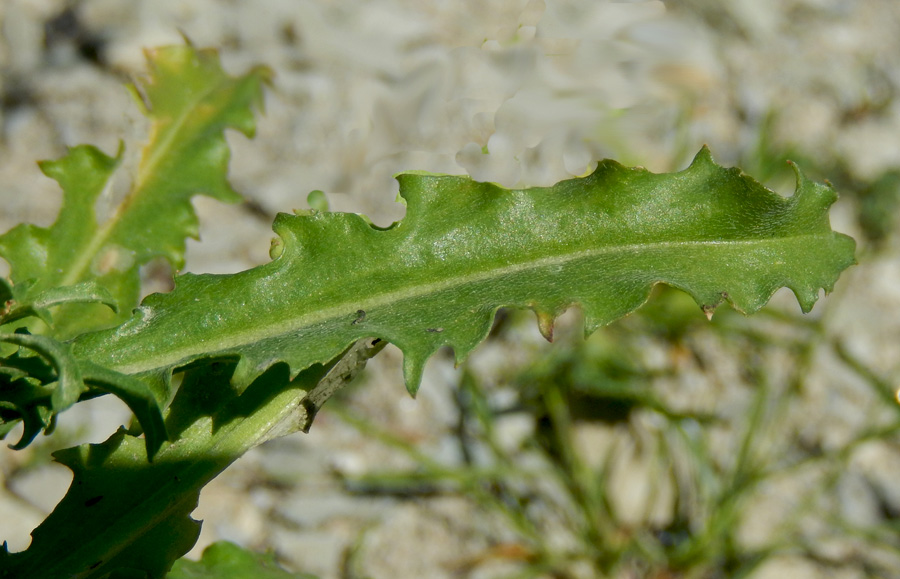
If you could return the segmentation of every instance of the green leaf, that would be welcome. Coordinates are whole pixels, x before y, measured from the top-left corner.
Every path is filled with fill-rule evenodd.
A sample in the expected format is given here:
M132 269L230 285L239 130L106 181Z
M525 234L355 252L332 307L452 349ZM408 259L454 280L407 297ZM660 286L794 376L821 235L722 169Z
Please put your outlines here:
M216 52L175 45L146 52L151 74L133 88L143 99L143 109L151 121L150 140L145 147L131 187L110 217L101 223L94 209L99 197L111 195L113 179L124 153L122 145L114 158L91 146L72 147L64 158L39 164L44 173L58 182L64 193L61 215L49 229L23 223L0 237L0 255L10 263L12 281L16 284L33 279L29 292L12 292L22 308L28 306L47 290L95 281L108 293L100 302L118 304L118 313L97 305L66 306L66 313L51 330L55 337L70 337L87 330L114 325L126 319L139 297L139 268L155 257L165 257L176 269L183 266L185 237L197 237L197 219L190 202L192 196L202 194L229 202L240 200L226 180L230 153L223 131L232 127L251 137L255 129L253 110L262 106L262 86L271 76L266 68L257 68L240 77L231 77L222 70Z
M66 495L44 522L32 532L32 543L26 551L5 555L0 548L0 577L61 577L100 578L112 572L134 571L139 577L162 578L169 567L193 546L199 533L199 523L189 516L196 506L200 489L247 450L275 436L298 431L307 421L306 407L302 403L305 393L324 381L340 381L366 360L341 369L342 353L328 365L314 365L291 381L286 366L280 363L263 374L240 394L227 386L235 363L193 368L187 372L167 417L167 428L178 435L177 442L162 445L151 464L144 442L121 429L104 443L79 446L54 453L54 458L72 470L75 477ZM358 357L370 347L351 348L348 353Z
M3 307L6 308L6 303L13 298L13 294L12 285L4 278L0 277L0 304L4 304Z
M72 355L70 346L45 336L38 336L21 333L16 334L0 334L0 342L14 344L28 349L40 355L53 369L55 373L55 379L51 384L52 388L47 403L51 416L66 409L76 402L85 388L78 363ZM21 440L15 447L20 449L23 445Z
M71 354L71 346L46 336L18 333L14 334L0 334L0 342L17 345L21 349L0 360L0 440L4 437L19 419L24 421L23 437L11 448L20 449L28 445L42 429L48 434L53 428L56 415L74 404L91 386L103 393L112 393L124 401L131 409L144 431L148 454L151 458L167 437L162 415L161 402L165 401L166 392L153 393L145 382L88 362L76 360Z
M251 138L255 132L254 109L262 108L262 86L269 81L271 74L268 68L257 67L241 77L230 77L221 68L217 53L213 50L197 50L189 46L172 46L146 51L151 73L142 84L135 85L134 90L142 97L146 111L153 120L150 142L144 149L131 196L127 201L128 211L121 214L106 236L105 243L122 245L135 253L136 260L142 262L161 255L177 268L183 267L185 236L197 237L197 219L189 202L193 195L202 194L227 202L236 202L241 199L226 180L230 152L223 131L227 128L234 128Z
M148 456L152 457L155 452L167 438L159 400L143 381L87 362L78 362L71 354L69 345L49 337L19 333L15 334L0 334L0 342L15 344L39 355L23 354L21 350L3 360L0 369L0 438L4 437L19 418L26 423L22 437L12 448L21 449L28 445L41 430L48 433L52 430L56 415L74 404L86 391L89 384L105 393L113 393L128 405L144 430Z
M117 277L109 276L98 284L94 280L104 277L100 275L89 276L74 272L75 264L82 259L93 235L97 228L94 206L99 195L106 190L119 163L122 151L113 159L92 146L79 146L70 150L67 156L57 161L40 163L44 173L58 181L64 189L63 205L57 222L48 229L28 224L21 224L0 237L0 254L10 263L16 312L33 314L49 322L49 314L40 302L47 292L58 292L68 286L78 286L79 282L92 283L106 294L101 301L115 304L122 295L136 294L136 286L123 294L120 285L125 282ZM85 310L97 314L106 326L116 319L107 308L89 307ZM135 297L131 297L123 316L131 309ZM102 323L88 325L88 329L102 327Z
M23 299L13 298L13 302L8 312L0 317L0 324L5 325L26 317L35 317L40 319L49 326L53 324L51 308L58 305L77 303L100 303L110 308L113 312L117 311L117 304L109 292L95 281L88 281L76 285L50 288L34 294L29 283L20 283L10 288L14 297L20 289L24 289L27 297Z
M66 284L59 283L72 260L77 258L96 226L94 206L98 197L106 188L120 161L121 149L116 158L111 158L95 147L85 145L71 148L67 155L60 160L41 162L40 167L46 175L58 181L63 188L63 204L57 222L49 228L43 228L28 224L21 224L0 237L0 253L11 264L11 280L17 284L29 279L42 280L43 287L53 287Z
M27 446L42 431L48 433L52 431L54 414L51 410L50 400L52 393L52 388L43 388L39 385L33 384L31 380L20 378L13 378L4 372L0 376L0 439L4 439L20 420L24 423L24 429L19 441L10 447L14 449L21 449Z
M177 561L166 579L244 579L252 577L258 579L316 579L311 575L290 573L279 567L273 555L254 553L229 542L221 541L212 544L203 551L202 558L196 562L184 559Z
M168 438L165 424L163 420L161 404L166 401L164 397L165 393L154 393L145 382L130 376L118 373L97 365L82 361L81 370L84 382L106 393L111 393L126 403L137 419L142 428L145 437L148 457L152 459L158 449Z
M197 235L197 220L190 202L193 195L204 194L227 202L239 199L227 181L229 150L223 132L232 127L251 137L255 129L253 111L261 106L262 86L271 74L259 67L242 76L233 78L222 71L216 52L175 45L147 52L151 74L134 88L151 123L149 138L129 191L106 220L98 219L96 208L99 199L112 195L114 177L125 153L122 144L114 158L87 144L72 148L64 158L40 163L41 171L58 182L64 193L59 217L49 229L23 223L0 236L0 255L10 263L12 283L0 283L0 322L5 342L32 348L43 347L42 353L61 373L57 385L53 376L4 375L0 388L0 433L6 434L20 417L25 421L25 434L16 449L29 442L40 430L49 431L56 416L86 392L87 386L77 377L78 364L57 363L65 358L56 342L43 342L41 337L7 333L23 327L30 333L63 340L87 331L113 326L127 319L139 299L140 267L155 257L165 257L175 268L182 267L185 237ZM150 455L165 439L160 404L168 401L165 389L152 395L146 384L99 366L91 366L92 386L118 395L131 407L144 430ZM43 367L24 363L21 355L13 352L1 365L39 370Z
M151 577L162 577L169 564L193 546L199 534L199 524L188 516L196 508L200 487L190 483L176 493L171 489L182 483L178 474L213 470L217 474L224 466L214 458L198 459L190 466L174 451L148 464L144 442L120 430L103 444L85 445L56 452L53 458L73 471L73 481L66 495L44 522L32 532L32 543L27 551L11 554L5 570L13 577L38 577L101 576L123 565L134 568L149 560ZM124 561L120 554L130 554L130 561ZM168 552L172 558L167 562L163 554ZM158 550L165 542L167 549Z
M360 215L316 212L302 215L278 215L273 228L284 244L272 262L235 275L183 275L172 294L148 296L133 318L118 328L80 337L74 343L76 355L123 373L160 375L202 358L240 358L234 379L239 389L277 361L287 362L295 372L330 359L358 339L378 336L403 350L406 387L415 394L426 359L441 346L452 346L459 362L487 335L497 308L508 306L534 309L542 332L550 340L555 318L572 305L582 306L587 334L644 304L654 284L665 283L689 293L708 316L724 301L749 314L761 308L779 287L792 288L804 312L813 306L821 289L830 292L841 271L854 263L854 240L830 230L827 211L837 197L830 187L811 182L798 170L795 195L784 199L735 169L719 167L704 147L685 171L661 175L604 160L592 175L546 188L511 190L461 177L406 172L398 177L408 208L406 218L387 229L374 228Z

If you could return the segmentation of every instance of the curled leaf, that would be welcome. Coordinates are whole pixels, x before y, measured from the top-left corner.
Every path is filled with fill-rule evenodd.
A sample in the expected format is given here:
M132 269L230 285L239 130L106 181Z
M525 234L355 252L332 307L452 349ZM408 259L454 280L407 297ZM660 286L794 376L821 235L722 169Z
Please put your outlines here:
M0 317L0 324L5 325L27 317L37 317L49 326L53 325L51 308L65 304L82 303L97 303L105 305L114 312L118 310L115 299L105 287L92 280L76 285L50 288L39 292L35 295L30 291L26 292L26 297L22 300L16 299L11 303L7 313ZM25 284L19 284L13 286L14 290L22 288Z
M52 366L56 373L56 384L53 390L51 407L54 413L64 410L76 402L84 388L78 363L72 355L70 346L48 337L18 333L16 334L0 334L0 342L11 343L32 350L41 356Z
M26 333L0 334L0 342L13 344L32 352L39 357L38 368L52 368L52 375L44 371L27 374L43 376L43 382L34 378L18 377L6 371L0 377L0 407L7 412L0 412L3 423L11 423L20 418L26 423L23 437L11 448L20 449L28 445L41 430L48 434L54 428L56 415L74 404L85 389L78 363L71 354L71 346L46 336L31 335ZM17 364L14 359L10 364L8 356L1 366L16 367L35 367L34 363ZM19 359L31 357L16 352L13 356Z
M153 457L164 441L168 439L165 423L162 416L161 402L144 381L86 362L82 362L81 370L83 375L84 382L103 391L114 395L126 403L137 419L143 430L146 444L147 456L152 461Z

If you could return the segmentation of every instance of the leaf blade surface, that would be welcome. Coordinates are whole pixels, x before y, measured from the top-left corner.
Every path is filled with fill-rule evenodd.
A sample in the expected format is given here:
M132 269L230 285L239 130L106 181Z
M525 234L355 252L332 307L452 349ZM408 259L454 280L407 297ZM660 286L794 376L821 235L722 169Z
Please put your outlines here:
M426 358L443 345L452 347L460 361L485 337L498 307L533 308L545 337L551 337L553 320L572 304L583 307L588 333L644 304L654 284L665 283L687 291L708 315L724 300L746 314L760 309L780 286L792 288L804 312L813 306L821 289L830 292L840 272L854 262L854 241L831 230L827 210L837 197L832 188L809 181L799 171L796 194L784 199L735 169L719 167L704 147L687 170L661 175L604 160L593 174L545 188L512 190L459 177L412 173L399 175L407 216L386 230L371 226L361 215L333 213L278 215L273 229L283 239L284 251L272 262L235 275L181 275L174 293L147 297L134 318L120 328L80 338L75 351L95 362L130 374L169 371L203 357L241 357L234 380L243 385L277 361L286 361L295 372L330 359L355 340L376 336L403 349L406 386L415 393Z
M229 76L221 67L215 50L198 50L190 46L168 46L146 52L151 72L132 88L141 95L144 111L150 122L150 135L128 191L109 216L97 214L97 203L113 196L114 182L124 156L123 145L113 157L90 145L73 146L63 158L39 163L44 174L57 181L63 192L63 204L56 222L48 228L23 223L0 236L0 256L9 261L12 285L4 282L0 290L6 297L0 313L0 333L11 333L23 328L34 334L62 340L93 330L117 325L128 319L140 296L140 268L154 258L164 258L175 268L183 267L185 238L197 236L197 219L190 200L200 193L229 203L240 199L227 180L230 153L224 132L232 128L252 137L255 129L254 112L262 107L262 87L272 74L260 66L241 76ZM5 378L0 386L0 439L7 434L17 420L26 419L30 438L37 427L51 429L57 413L74 403L88 386L54 390L77 395L47 395L48 384L32 380ZM99 385L121 397L135 412L146 430L149 448L157 448L165 436L155 398L124 377L117 383L109 379L118 374L107 371ZM2 358L0 369L11 361Z
M95 281L105 289L118 306L118 312L98 304L65 305L66 314L50 329L56 337L69 338L81 332L115 325L127 319L139 299L139 267L160 256L177 269L183 266L186 237L197 237L197 219L190 201L198 193L231 203L241 199L227 181L230 152L223 132L233 128L251 137L255 131L254 110L262 107L262 86L271 78L268 69L258 66L242 76L230 76L222 70L216 51L183 46L168 46L146 52L151 72L133 90L144 96L143 109L150 121L150 137L129 190L108 218L96 214L97 199L111 195L113 180L125 153L122 145L114 158L89 145L73 146L63 158L39 163L44 174L58 182L63 191L63 205L57 220L49 229L25 223L0 236L0 255L10 262L12 281L17 284L32 280L27 292L20 291L14 296L21 305L28 305L30 298L49 290Z

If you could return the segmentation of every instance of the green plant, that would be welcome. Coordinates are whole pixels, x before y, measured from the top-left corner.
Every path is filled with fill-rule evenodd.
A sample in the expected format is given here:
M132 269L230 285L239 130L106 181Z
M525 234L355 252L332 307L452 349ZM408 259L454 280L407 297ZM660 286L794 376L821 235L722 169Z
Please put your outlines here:
M811 505L801 500L788 520L771 523L772 546L748 546L741 537L743 519L754 510L753 496L778 477L815 465L839 468L837 458L798 449L784 415L808 372L808 359L817 342L809 336L821 330L815 322L781 319L779 326L803 326L801 335L781 341L757 333L755 328L736 316L721 316L715 324L699 324L687 318L685 297L672 290L660 292L650 306L586 339L564 334L560 341L569 345L518 365L501 380L521 394L514 402L497 402L490 385L466 367L460 374L457 395L460 412L458 439L464 459L460 465L443 464L357 406L338 400L329 409L369 440L377 440L411 458L415 466L408 469L380 469L348 479L347 487L395 496L413 495L427 488L451 496L460 494L513 529L516 542L505 546L525 563L508 577L745 577L774 555L809 551L799 528ZM676 377L685 352L703 361L710 355L694 339L711 333L746 372L748 384L727 384L730 390L752 386L749 404L727 410L703 400L686 408L683 399L674 403L657 386ZM505 415L525 414L534 419L534 433L512 447L499 434ZM792 368L787 393L767 374L765 358L786 353L801 360ZM644 500L638 509L623 504L621 468L637 464L643 475L629 478ZM665 365L649 364L641 354L651 344L674 355ZM349 576L364 576L365 565L351 559ZM563 530L564 540L547 540L548 529ZM869 544L892 550L890 540ZM497 340L508 340L514 328L503 331ZM372 553L353 554L363 562ZM774 315L763 315L758 317L771 324ZM485 558L503 556L486 549Z
M232 202L238 198L226 180L229 152L222 132L229 127L253 135L253 110L270 75L265 67L231 78L220 69L216 53L178 45L148 52L151 74L132 91L151 121L151 132L128 194L106 221L98 222L94 204L113 178L125 151L111 157L91 145L75 147L62 159L40 165L64 190L64 204L57 222L48 229L22 224L0 237L0 254L9 262L11 283L4 282L0 379L0 436L22 421L24 434L14 448L24 448L40 431L51 432L60 412L80 401L104 394L116 395L132 408L136 421L104 442L57 451L54 458L74 471L73 485L52 514L34 531L32 545L22 553L0 552L0 577L161 577L196 542L200 524L190 518L202 487L248 449L275 437L308 430L320 406L389 341L403 350L406 388L415 395L426 360L441 346L451 346L459 363L486 337L499 307L533 309L543 336L552 340L555 319L573 304L582 308L586 335L642 306L655 284L668 284L689 294L709 318L724 301L748 315L760 309L780 286L792 289L804 311L810 311L821 290L830 291L842 271L854 262L854 241L830 230L827 211L837 196L830 187L809 181L797 168L797 192L784 199L735 169L719 167L704 147L685 171L661 175L603 160L592 174L544 188L513 190L460 177L409 171L398 176L407 217L387 228L377 228L360 215L311 210L276 217L270 263L233 275L181 275L172 293L150 295L138 307L139 267L160 256L180 268L186 237L197 234L190 200L197 193Z

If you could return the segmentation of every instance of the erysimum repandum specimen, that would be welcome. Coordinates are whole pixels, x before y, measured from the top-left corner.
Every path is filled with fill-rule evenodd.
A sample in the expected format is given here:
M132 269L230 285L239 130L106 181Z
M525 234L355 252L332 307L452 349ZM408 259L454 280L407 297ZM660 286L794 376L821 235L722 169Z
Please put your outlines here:
M462 177L409 172L398 176L407 216L387 228L376 228L360 215L315 211L278 215L271 262L233 275L181 275L172 293L151 295L138 305L140 266L159 256L182 266L185 239L198 231L190 199L201 193L229 202L239 199L227 181L228 148L223 132L230 127L251 136L268 71L261 67L235 78L222 72L215 52L179 46L148 51L150 74L134 89L152 127L129 192L108 219L98 220L94 203L118 170L124 149L111 156L92 146L75 147L63 159L42 163L42 170L62 186L65 201L58 220L49 229L22 224L0 237L0 254L11 264L11 280L0 285L5 305L0 318L0 437L24 422L20 448L54 425L58 414L79 401L110 393L124 400L137 420L102 443L57 451L55 458L75 472L71 488L52 514L34 531L31 546L20 554L0 550L0 577L102 577L117 571L160 577L196 542L200 524L190 518L201 488L243 453L265 440L308 428L319 406L388 341L402 349L407 390L417 392L426 360L441 346L451 346L460 361L484 339L499 307L532 308L544 337L552 338L554 319L572 305L583 309L587 334L641 306L659 282L688 292L707 315L724 302L748 314L759 310L780 286L792 289L805 312L854 260L854 241L831 230L827 210L837 197L830 187L809 181L798 169L796 193L782 199L739 171L718 166L704 147L686 170L661 175L603 160L592 174L544 188L512 190Z

